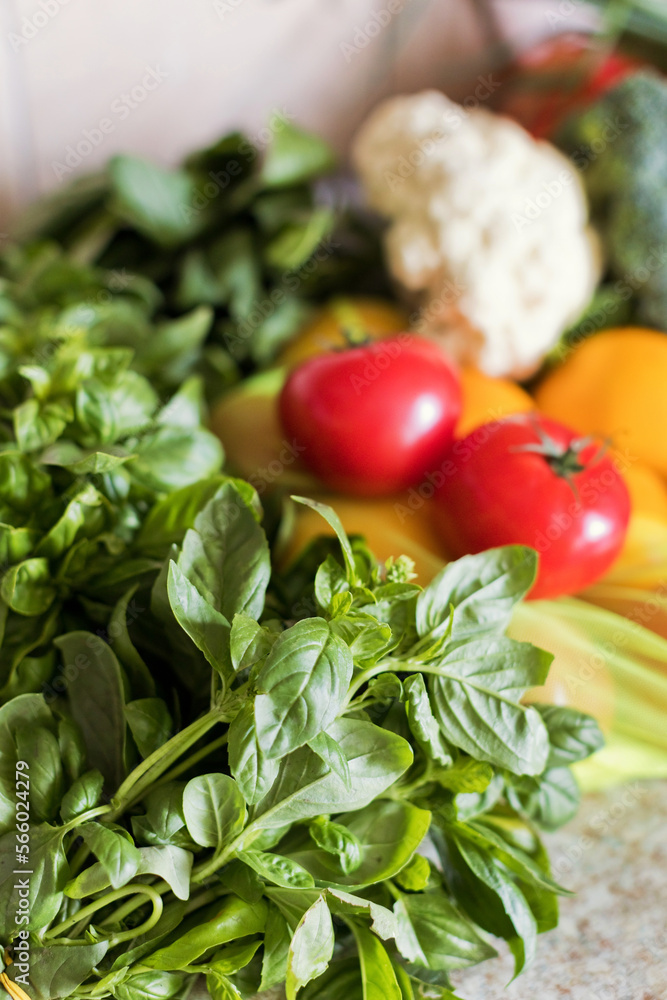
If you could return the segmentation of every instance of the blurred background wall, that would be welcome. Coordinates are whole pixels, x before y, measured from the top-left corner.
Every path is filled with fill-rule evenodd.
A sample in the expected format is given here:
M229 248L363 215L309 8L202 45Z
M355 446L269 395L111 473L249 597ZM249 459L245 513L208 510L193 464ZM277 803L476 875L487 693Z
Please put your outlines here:
M476 75L491 71L514 48L588 19L583 0L324 0L0 0L0 224L8 221L20 205L78 173L90 171L120 150L142 153L168 163L234 127L242 127L262 145L262 128L275 110L325 135L342 151L366 111L383 95L435 85L461 100Z

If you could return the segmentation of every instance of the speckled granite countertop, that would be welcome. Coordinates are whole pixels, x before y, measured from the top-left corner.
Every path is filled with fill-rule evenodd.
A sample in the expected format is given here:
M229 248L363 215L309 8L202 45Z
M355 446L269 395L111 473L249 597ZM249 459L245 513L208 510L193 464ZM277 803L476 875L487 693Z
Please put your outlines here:
M638 783L585 797L577 819L557 833L546 837L555 877L578 895L561 899L559 928L539 938L537 958L532 966L512 984L505 988L512 975L512 959L501 941L498 948L501 958L455 976L457 991L468 1000L667 1000L667 782Z

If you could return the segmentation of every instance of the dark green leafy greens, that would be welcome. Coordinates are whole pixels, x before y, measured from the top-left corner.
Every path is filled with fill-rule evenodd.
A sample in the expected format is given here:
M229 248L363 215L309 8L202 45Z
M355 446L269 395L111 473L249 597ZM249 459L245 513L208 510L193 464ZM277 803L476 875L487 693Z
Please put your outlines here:
M532 585L536 555L523 547L500 549L451 564L424 590L412 583L409 560L379 565L361 541L347 540L333 511L322 510L341 542L317 542L287 571L273 575L257 497L246 484L217 477L156 497L145 493L147 516L130 519L121 562L98 554L81 591L65 590L58 567L71 550L45 558L56 592L50 638L41 641L53 671L0 707L0 943L15 948L19 899L15 885L15 763L27 759L34 797L30 818L30 945L39 956L25 984L30 997L133 1000L186 997L195 977L204 976L211 997L242 1000L282 983L289 999L452 997L448 974L494 955L488 933L507 939L519 972L534 953L537 934L555 926L557 893L537 831L567 820L578 795L568 767L600 746L598 726L579 712L522 704L525 690L544 681L549 655L503 636L513 606ZM46 493L50 473L29 453L24 475ZM29 526L34 546L53 529ZM129 621L132 599L140 609L138 621Z
M9 338L29 339L46 326L54 338L82 328L108 343L135 348L134 368L164 390L175 388L193 373L203 374L212 393L255 367L269 364L321 298L341 290L386 290L376 225L345 205L345 194L330 183L326 191L319 184L333 166L332 150L318 137L299 130L285 114L276 113L263 131L259 147L237 132L226 136L170 171L128 154L114 157L102 174L67 181L68 167L61 165L62 188L27 211L12 235L17 241L0 253L0 320ZM29 402L17 417L19 434L25 443L56 436L67 415L64 402L54 397L46 407ZM154 450L162 448L163 437L158 430L143 445L150 458L147 469L137 462L149 484ZM90 384L81 403L93 420L100 393ZM140 418L144 404L138 396L135 415Z

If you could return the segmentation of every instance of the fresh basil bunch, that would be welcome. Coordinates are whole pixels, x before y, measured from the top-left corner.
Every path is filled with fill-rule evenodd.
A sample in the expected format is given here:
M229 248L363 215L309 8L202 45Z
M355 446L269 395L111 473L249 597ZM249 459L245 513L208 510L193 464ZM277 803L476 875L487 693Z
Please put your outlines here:
M143 351L115 345L110 331L96 328L83 304L33 313L29 321L9 315L0 330L0 702L24 693L38 692L52 679L58 657L52 640L68 628L107 626L115 604L121 609L144 579L152 580L172 541L178 541L197 511L196 507L156 541L151 529L161 500L178 498L182 489L192 486L202 505L221 483L222 450L218 440L201 426L202 389L196 376L186 380L175 394L161 399L150 381L130 365L140 363ZM184 323L180 320L154 332L152 348L158 355L160 344L181 334ZM186 322L193 326L211 320L195 312Z
M18 909L14 820L16 760L30 761L30 996L35 1000L55 998L145 1000L185 997L200 974L214 1000L239 1000L284 983L288 1000L405 1000L420 996L451 997L448 974L494 955L489 933L508 940L519 972L534 953L537 934L556 926L558 893L537 828L552 829L573 815L578 793L568 767L601 745L594 720L573 710L521 704L526 690L545 681L550 655L504 636L513 608L533 583L537 556L521 546L499 549L453 562L424 590L412 583L409 562L402 558L380 567L362 542L348 540L333 510L315 505L339 538L316 542L288 572L273 574L257 498L247 486L224 480L201 502L210 486L189 485L154 504L134 540L136 551L156 555L170 537L174 543L148 590L142 575L137 616L128 624L128 593L118 602L103 637L79 626L58 636L60 694L18 694L0 710L0 942L11 947Z

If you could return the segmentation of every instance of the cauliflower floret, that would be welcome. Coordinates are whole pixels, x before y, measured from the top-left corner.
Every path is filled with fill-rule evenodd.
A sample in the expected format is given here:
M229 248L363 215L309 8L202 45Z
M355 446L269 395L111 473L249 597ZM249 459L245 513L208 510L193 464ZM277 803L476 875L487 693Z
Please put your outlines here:
M422 293L420 331L437 337L461 363L473 363L489 374L523 376L531 372L589 301L600 274L598 243L587 223L587 204L580 178L572 164L549 143L535 140L516 123L482 109L465 110L435 90L385 101L371 114L354 140L353 159L371 206L392 220L385 240L389 265L394 276L408 289Z

